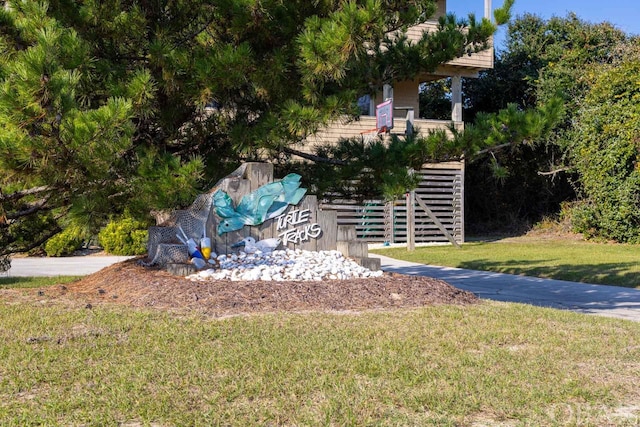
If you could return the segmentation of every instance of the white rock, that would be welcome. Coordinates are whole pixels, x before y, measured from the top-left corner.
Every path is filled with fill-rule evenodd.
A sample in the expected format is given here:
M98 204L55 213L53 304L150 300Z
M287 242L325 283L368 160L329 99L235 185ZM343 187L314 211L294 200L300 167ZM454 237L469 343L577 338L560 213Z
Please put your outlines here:
M210 268L187 277L192 280L204 281L209 280L258 280L273 281L300 280L315 281L373 277L382 277L383 271L371 271L359 265L350 259L344 258L338 250L315 252L297 249L296 250L284 249L266 253L258 252L251 254L242 251L236 254L226 255L218 255L212 254L213 266L217 264L219 268L215 269Z

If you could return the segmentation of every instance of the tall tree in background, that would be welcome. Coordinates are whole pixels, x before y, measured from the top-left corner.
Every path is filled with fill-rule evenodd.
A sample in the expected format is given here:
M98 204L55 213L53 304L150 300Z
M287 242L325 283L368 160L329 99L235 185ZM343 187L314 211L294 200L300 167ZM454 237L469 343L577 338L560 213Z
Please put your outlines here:
M588 88L588 82L583 77L590 65L604 65L614 61L618 51L617 46L627 38L623 32L606 23L592 24L579 19L575 14L545 20L532 14L524 14L509 24L505 48L498 53L494 69L483 72L479 79L465 79L464 90L467 103L464 113L465 121L472 121L479 112L496 112L511 103L524 110L546 104L550 100L559 97L565 105L564 112L558 127L542 139L521 144L519 148L488 152L485 157L469 164L467 168L467 219L472 231L496 228L503 229L511 223L515 229L540 220L543 216L558 213L561 202L574 199L580 183L574 169L566 163L566 136L580 104Z
M476 21L472 15L466 23L451 15L440 19L439 31L425 35L418 43L410 44L403 32L410 26L423 22L435 13L435 1L235 0L201 1L87 1L53 0L49 3L27 0L3 2L0 11L0 212L0 254L33 248L71 223L93 232L111 216L126 211L140 218L155 208L173 207L190 202L196 188L209 186L241 161L266 156L284 159L298 152L300 142L330 120L343 115L355 117L357 96L380 90L383 84L435 69L441 63L470 52L482 50L496 27L488 20ZM506 0L504 9L496 11L498 24L506 21L512 0Z
M440 120L450 120L452 107L451 100L451 79L447 78L422 84L420 88L419 99L419 106L420 118Z

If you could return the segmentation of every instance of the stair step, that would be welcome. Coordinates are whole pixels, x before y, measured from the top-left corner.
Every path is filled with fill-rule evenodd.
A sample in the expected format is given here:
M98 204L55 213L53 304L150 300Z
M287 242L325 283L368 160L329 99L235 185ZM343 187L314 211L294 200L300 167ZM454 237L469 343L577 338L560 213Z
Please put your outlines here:
M368 256L368 245L366 242L354 241L337 241L337 250L341 252L345 257L360 258L364 258Z
M381 260L378 258L373 258L365 257L361 258L353 257L352 259L358 264L372 271L377 271L381 270Z

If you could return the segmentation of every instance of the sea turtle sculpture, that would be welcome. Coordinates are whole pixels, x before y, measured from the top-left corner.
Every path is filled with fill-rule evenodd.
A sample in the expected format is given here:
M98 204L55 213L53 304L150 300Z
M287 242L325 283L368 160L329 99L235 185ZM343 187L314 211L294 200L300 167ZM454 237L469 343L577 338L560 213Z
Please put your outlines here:
M253 226L259 225L282 214L288 206L298 204L307 191L305 188L300 188L300 175L292 173L280 180L263 185L256 190L242 197L240 202L236 208L231 198L224 190L217 190L213 197L213 207L221 220L217 227L217 231L219 235L240 229L246 225Z

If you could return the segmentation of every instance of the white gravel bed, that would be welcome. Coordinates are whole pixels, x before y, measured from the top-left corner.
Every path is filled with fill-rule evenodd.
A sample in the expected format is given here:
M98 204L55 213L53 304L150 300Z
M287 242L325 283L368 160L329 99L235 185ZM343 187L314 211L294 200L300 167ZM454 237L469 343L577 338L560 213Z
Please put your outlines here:
M383 271L372 271L359 265L354 261L345 257L338 251L314 251L285 249L266 253L259 251L249 254L244 252L228 255L219 255L208 262L215 263L215 267L187 276L187 279L195 281L221 280L244 281L260 280L267 281L313 281L378 277L383 275Z

